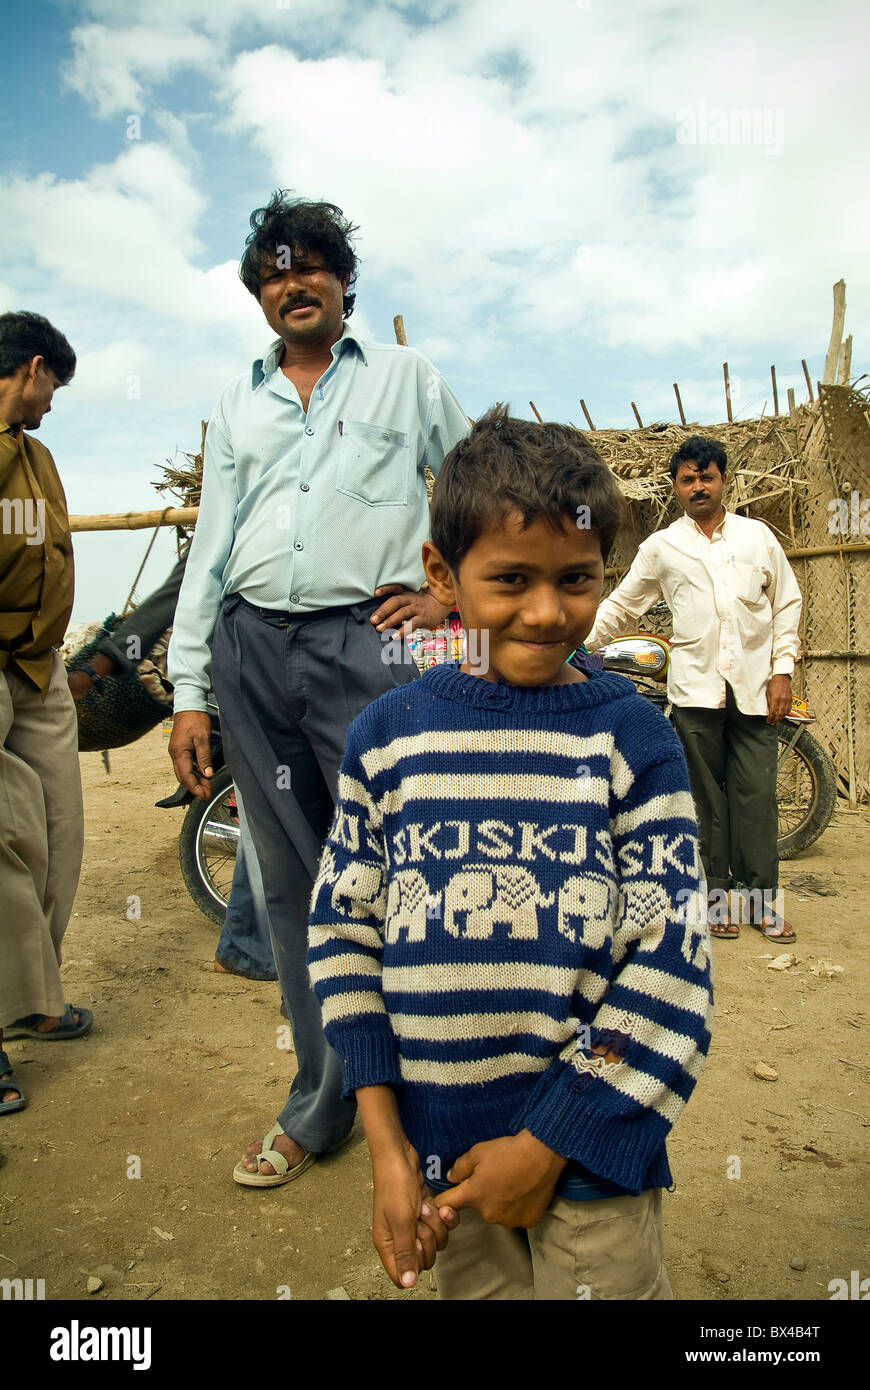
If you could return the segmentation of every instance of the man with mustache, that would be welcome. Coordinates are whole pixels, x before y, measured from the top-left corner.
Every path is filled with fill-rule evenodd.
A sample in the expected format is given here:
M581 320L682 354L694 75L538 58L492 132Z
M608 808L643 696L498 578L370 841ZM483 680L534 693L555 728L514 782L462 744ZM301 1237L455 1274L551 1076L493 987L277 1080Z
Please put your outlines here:
M425 466L437 473L446 454L469 430L467 418L433 364L413 349L364 341L345 321L353 311L357 261L351 239L355 229L335 205L295 200L279 190L266 207L255 210L239 274L277 336L264 357L224 389L207 431L200 512L178 604L170 649L169 676L175 688L175 721L169 749L179 780L200 798L210 796L209 724L205 696L211 684L219 701L227 762L242 792L262 874L277 967L298 1065L287 1103L264 1141L252 1144L232 1175L242 1185L272 1187L291 1180L347 1138L356 1106L341 1100L342 1067L326 1041L306 965L309 899L325 835L332 820L347 726L372 699L419 674L403 642L385 644L378 634L401 625L437 627L449 610L421 590L424 578L421 554L429 529ZM333 892L340 911L342 883Z
M750 922L775 944L791 944L797 937L779 908L776 798L777 726L791 707L791 675L800 650L798 627L802 603L799 587L781 547L765 523L727 511L721 502L726 484L727 455L717 440L692 435L670 458L672 488L685 515L643 542L626 576L600 607L585 645L594 651L628 629L662 597L672 611L673 629L668 687L676 727L685 749L699 822L701 853L707 880L711 934L734 940L740 933L727 908L731 889L749 889Z

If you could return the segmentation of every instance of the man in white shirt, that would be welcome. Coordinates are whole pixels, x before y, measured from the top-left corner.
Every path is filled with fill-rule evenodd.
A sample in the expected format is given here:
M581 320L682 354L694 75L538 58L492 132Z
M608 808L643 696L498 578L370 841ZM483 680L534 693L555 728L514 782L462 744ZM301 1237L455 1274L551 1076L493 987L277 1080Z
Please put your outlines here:
M600 606L586 646L593 651L632 627L637 618L663 597L674 618L668 686L676 727L684 745L700 827L701 850L710 896L710 932L724 939L736 939L740 930L723 907L732 888L749 889L755 925L777 944L790 944L796 936L774 904L778 903L777 804L776 800L777 726L791 707L791 677L800 649L798 626L802 603L799 588L781 546L765 523L728 512L722 504L728 457L717 441L694 435L683 443L670 460L671 485L685 515L643 542L625 578Z

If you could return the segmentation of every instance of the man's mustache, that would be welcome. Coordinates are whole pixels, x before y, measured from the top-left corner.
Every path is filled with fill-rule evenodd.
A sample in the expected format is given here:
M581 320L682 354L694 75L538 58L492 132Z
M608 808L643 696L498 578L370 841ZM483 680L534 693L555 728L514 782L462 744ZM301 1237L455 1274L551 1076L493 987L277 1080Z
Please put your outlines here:
M709 494L703 493L693 494L690 499L693 502L701 500L709 500Z
M310 298L305 297L286 301L281 307L279 311L279 316L284 316L289 312L295 309L303 307L321 307L319 302Z

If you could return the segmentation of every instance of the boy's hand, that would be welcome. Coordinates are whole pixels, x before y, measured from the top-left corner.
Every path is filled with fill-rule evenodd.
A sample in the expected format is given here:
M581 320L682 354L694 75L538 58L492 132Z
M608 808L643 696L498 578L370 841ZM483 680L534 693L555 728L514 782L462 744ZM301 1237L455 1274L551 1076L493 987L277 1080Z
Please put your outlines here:
M477 1144L455 1162L447 1176L456 1186L439 1195L439 1214L447 1221L451 1212L474 1206L488 1224L529 1228L538 1224L549 1207L556 1182L567 1161L539 1141L526 1129L517 1135Z
M395 1285L402 1289L413 1287L421 1270L432 1268L438 1251L445 1247L450 1225L442 1219L432 1201L426 1199L418 1155L406 1139L401 1147L373 1154L374 1205L373 1218L373 1240L384 1268Z

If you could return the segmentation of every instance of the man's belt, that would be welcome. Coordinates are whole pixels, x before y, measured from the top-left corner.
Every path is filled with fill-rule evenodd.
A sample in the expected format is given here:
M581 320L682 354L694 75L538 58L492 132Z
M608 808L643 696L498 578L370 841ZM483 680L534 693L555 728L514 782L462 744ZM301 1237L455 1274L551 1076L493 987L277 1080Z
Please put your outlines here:
M351 614L358 622L362 622L372 614L382 600L377 598L372 598L351 604L338 605L318 610L290 612L255 605L246 600L241 594L235 593L227 596L225 602L236 601L259 618L274 625L285 627L291 624L305 623L327 618Z

